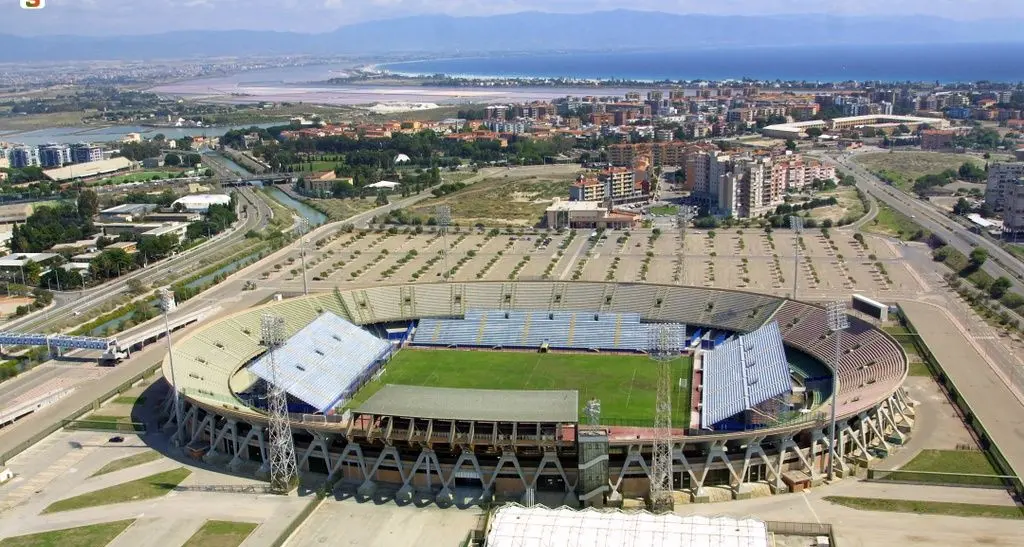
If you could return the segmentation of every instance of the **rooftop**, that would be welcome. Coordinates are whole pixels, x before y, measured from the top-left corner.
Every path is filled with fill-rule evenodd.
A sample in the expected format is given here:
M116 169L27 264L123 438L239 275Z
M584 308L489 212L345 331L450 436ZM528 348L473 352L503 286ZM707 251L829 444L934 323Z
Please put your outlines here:
M397 385L388 384L353 412L365 414L384 415L445 420L525 422L578 423L578 392L569 390L494 390L443 388Z
M45 176L52 180L57 181L71 180L77 178L85 178L103 174L111 173L131 168L134 165L132 161L123 157L117 157L110 159L71 165L71 166L48 170L43 172Z
M60 256L56 253L17 253L6 256L0 258L0 268L5 267L19 267L23 266L30 261L38 263Z
M604 209L600 201L567 201L559 200L553 202L552 205L547 208L547 211L599 211Z

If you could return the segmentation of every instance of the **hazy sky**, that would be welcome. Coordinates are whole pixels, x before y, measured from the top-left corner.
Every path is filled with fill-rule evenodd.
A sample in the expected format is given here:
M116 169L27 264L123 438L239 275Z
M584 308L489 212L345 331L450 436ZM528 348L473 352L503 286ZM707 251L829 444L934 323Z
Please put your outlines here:
M953 19L1006 18L1024 18L1024 3L1020 0L278 0L45 0L46 7L35 12L18 8L20 0L0 0L0 33L25 35L40 34L136 34L188 29L250 29L319 32L362 21L420 14L481 15L532 10L566 12L581 12L621 8L654 10L678 13L704 13L730 15L829 13L849 15L930 15Z

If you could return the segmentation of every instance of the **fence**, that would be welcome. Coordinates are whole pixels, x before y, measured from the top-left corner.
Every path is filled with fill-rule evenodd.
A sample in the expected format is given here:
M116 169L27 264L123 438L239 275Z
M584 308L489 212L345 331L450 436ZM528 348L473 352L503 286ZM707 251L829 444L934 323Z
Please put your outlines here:
M9 460L46 437L63 427L65 422L75 420L87 413L96 409L104 401L126 391L139 381L147 377L159 369L162 363L159 362L130 378L118 386L99 396L90 402L70 413L66 417L47 426L31 437L0 454L0 466L5 465Z
M145 424L140 422L120 422L90 419L72 420L66 419L62 421L62 427L66 429L79 430L107 431L116 432L145 434L146 430Z
M1017 478L1012 475L996 475L942 472L868 469L866 479L875 481L898 482L944 486L963 486L981 488L995 488L1002 489L1013 488L1013 482Z
M946 393L949 399L960 411L966 424L971 428L977 437L982 448L986 453L993 464L1002 475L1008 477L1007 481L1018 496L1024 496L1024 485L1019 477L1014 476L1014 471L991 438L966 399L962 396L954 383L947 375L928 347L923 341L913 325L906 317L905 313L900 307L899 320L901 324L912 336L910 340L928 368L936 380Z
M775 534L784 535L811 536L828 536L830 541L829 546L836 546L834 538L831 524L823 523L791 522L779 521L765 521L768 531Z

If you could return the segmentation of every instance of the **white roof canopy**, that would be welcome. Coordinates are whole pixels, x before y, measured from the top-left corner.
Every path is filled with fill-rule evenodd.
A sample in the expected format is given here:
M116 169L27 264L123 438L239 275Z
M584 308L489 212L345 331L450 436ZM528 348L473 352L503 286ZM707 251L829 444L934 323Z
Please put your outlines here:
M601 511L593 509L578 511L565 507L554 509L538 506L528 508L513 504L501 507L494 513L487 538L487 547L663 547L765 547L769 546L767 527L764 522L752 519L737 519L728 517L682 516L670 513L657 515L646 512Z

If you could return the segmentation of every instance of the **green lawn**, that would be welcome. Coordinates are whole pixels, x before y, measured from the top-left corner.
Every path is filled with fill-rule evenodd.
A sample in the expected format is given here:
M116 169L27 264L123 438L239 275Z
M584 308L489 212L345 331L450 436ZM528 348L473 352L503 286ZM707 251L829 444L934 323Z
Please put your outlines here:
M104 547L133 523L134 519L125 520L91 525L0 539L0 547Z
M405 349L398 353L388 365L384 374L358 392L349 406L356 407L386 384L460 388L522 390L578 389L581 408L591 398L599 398L602 404L602 421L609 424L645 426L652 425L656 399L657 366L645 356L580 354ZM688 387L692 376L692 359L685 357L673 362L673 424L689 423L690 388L678 389L677 378L684 377Z
M838 496L825 496L824 500L851 508L863 510L912 513L950 516L996 518L1009 519L1024 519L1024 512L1021 508L1014 506L977 505L973 504L884 499L878 498L865 498Z
M1018 258L1024 260L1024 245L1008 244L1003 247Z
M166 179L177 175L178 171L152 170L147 170L106 178L94 184L106 184L104 183L120 184L129 182L148 181L153 179L153 177L159 177L159 179Z
M117 404L128 404L130 405L141 404L145 402L145 396L118 396L113 402Z
M864 231L895 237L905 240L916 240L926 238L929 233L909 217L896 211L885 205L880 203L877 216L863 227Z
M254 523L208 520L203 525L182 547L236 547L244 541L258 525Z
M93 474L93 477L148 463L162 458L161 454L155 451L150 450L144 452L112 461L105 465Z
M52 513L105 505L149 499L165 495L173 489L192 473L183 467L173 470L148 476L143 478L57 501L46 508L42 513Z
M909 362L908 375L911 376L931 376L931 372L925 363L921 362Z
M663 205L650 208L650 213L654 215L667 216L672 216L677 214L679 210L678 206L670 205Z
M979 451L925 449L899 470L902 472L886 477L890 480L896 480L920 482L951 483L967 485L986 485L997 486L1003 484L1002 480L994 477L976 477L967 475L997 475L1001 474L989 460L984 452ZM925 472L951 473L955 475L934 475L918 473L905 473L914 471Z

